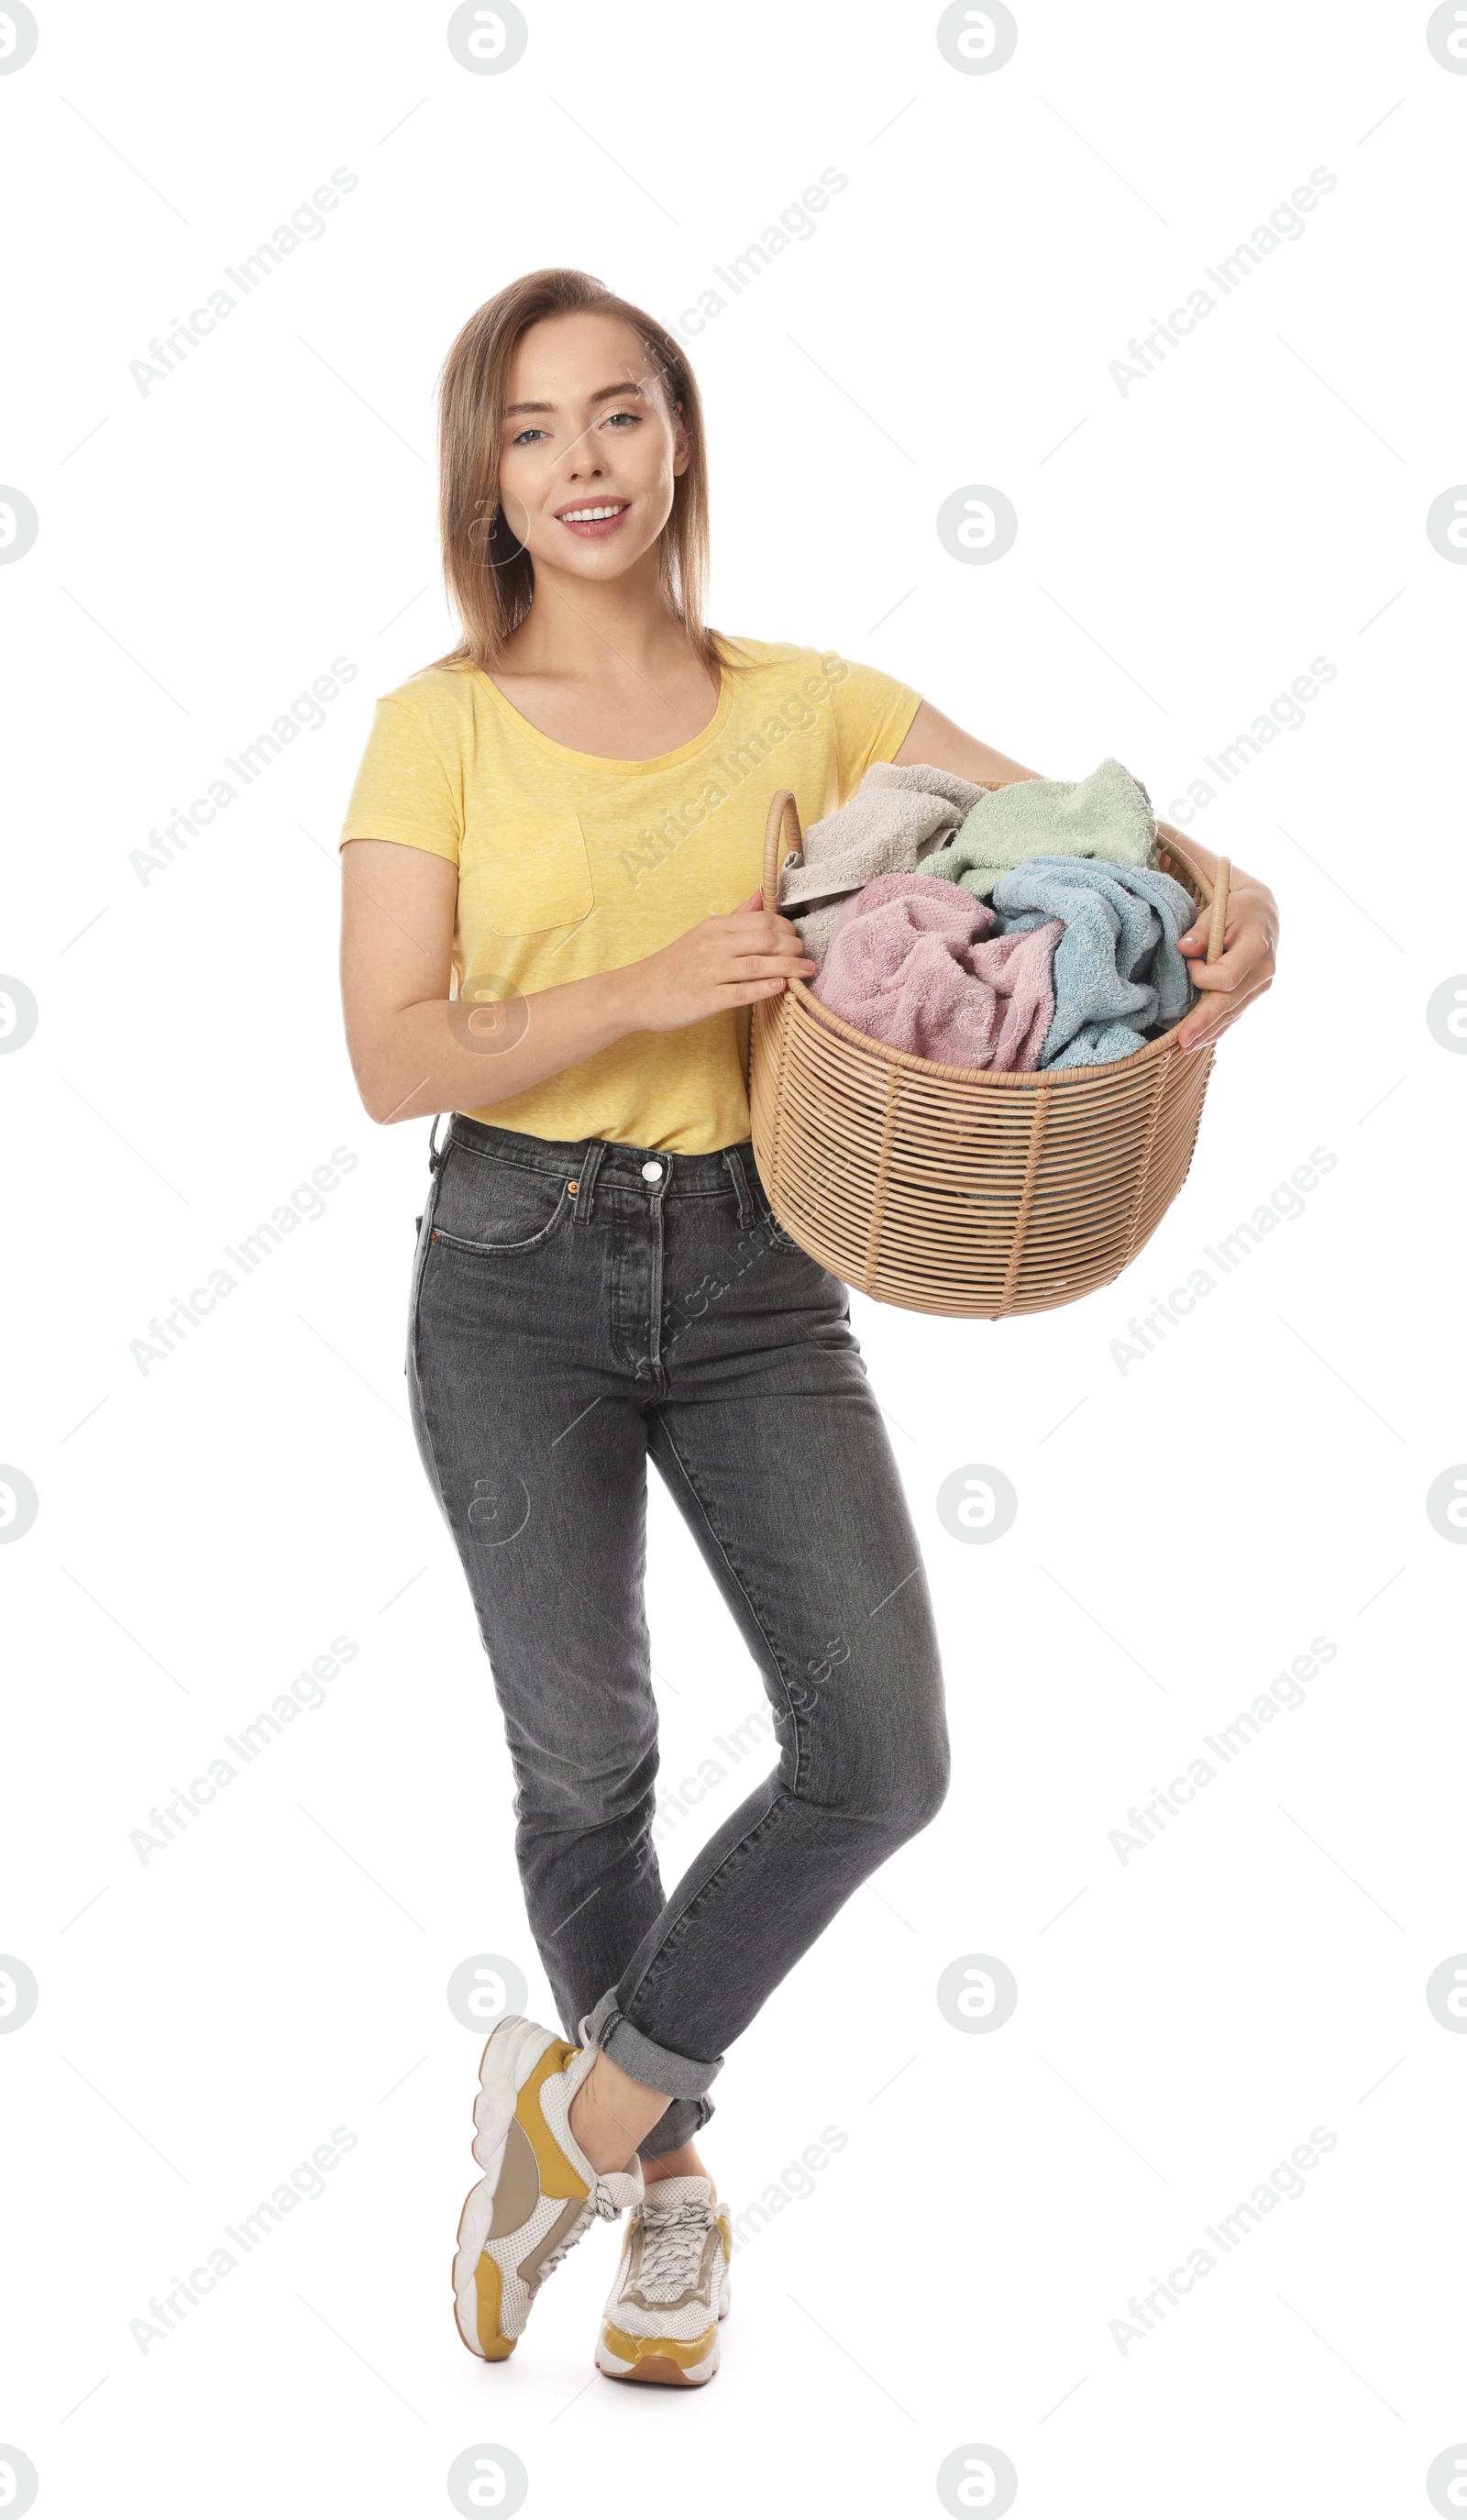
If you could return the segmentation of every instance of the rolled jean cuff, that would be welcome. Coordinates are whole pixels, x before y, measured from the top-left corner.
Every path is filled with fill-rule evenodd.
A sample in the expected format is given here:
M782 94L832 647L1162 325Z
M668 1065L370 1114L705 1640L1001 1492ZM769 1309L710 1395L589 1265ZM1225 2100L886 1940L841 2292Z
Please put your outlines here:
M645 2163L677 2151L692 2141L713 2113L714 2104L706 2095L698 2099L678 2098L671 2101L663 2116L637 2147L639 2156Z
M585 2037L634 2079L674 2099L702 2100L725 2060L720 2056L709 2063L681 2056L645 2037L621 2013L615 1987L605 1993L584 2023Z

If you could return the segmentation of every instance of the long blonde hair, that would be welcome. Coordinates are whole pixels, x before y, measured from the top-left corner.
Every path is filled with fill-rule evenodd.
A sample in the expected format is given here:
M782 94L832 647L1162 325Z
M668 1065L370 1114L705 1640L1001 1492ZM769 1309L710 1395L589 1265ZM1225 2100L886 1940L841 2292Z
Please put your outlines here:
M589 310L621 318L637 332L688 440L689 464L675 481L673 506L658 544L660 589L685 625L689 646L713 674L736 657L703 620L709 532L706 438L696 383L682 348L664 327L582 270L549 267L523 276L497 292L468 319L447 354L439 383L439 521L444 576L462 627L461 642L438 665L492 669L531 608L534 585L533 561L499 508L498 477L511 364L518 341L530 327L550 316Z

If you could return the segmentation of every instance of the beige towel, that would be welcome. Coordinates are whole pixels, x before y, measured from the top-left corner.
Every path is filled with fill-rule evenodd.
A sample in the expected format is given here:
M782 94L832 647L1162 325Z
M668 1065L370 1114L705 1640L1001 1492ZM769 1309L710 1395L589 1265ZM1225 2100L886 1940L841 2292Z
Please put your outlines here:
M778 878L778 909L793 920L810 955L822 966L843 899L882 873L915 873L925 857L948 843L988 789L929 765L871 764L856 796L834 813L811 825L804 836L803 857L787 857Z

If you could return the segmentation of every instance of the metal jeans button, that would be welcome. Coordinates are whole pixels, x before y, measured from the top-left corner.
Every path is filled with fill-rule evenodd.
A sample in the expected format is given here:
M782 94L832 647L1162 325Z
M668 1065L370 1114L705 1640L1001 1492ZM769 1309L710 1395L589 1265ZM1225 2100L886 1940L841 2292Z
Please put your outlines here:
M654 1161L647 1161L642 1168L642 1177L649 1183L660 1182L663 1177L663 1167L661 1163Z

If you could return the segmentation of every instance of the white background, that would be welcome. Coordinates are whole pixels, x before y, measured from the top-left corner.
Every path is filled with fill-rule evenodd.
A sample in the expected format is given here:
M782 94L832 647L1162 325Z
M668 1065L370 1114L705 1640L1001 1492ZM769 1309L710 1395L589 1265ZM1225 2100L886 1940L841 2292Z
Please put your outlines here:
M469 2444L506 2444L529 2472L529 2509L928 2512L952 2450L993 2443L1017 2468L1020 2513L1426 2513L1429 2461L1465 2437L1462 2088L1467 2048L1426 2006L1428 1972L1467 1945L1460 1830L1462 1554L1426 1517L1428 1484L1467 1454L1459 1349L1461 1062L1427 1029L1427 998L1467 965L1456 739L1467 578L1428 542L1427 507L1465 474L1458 304L1466 83L1432 58L1421 7L1026 7L1005 68L964 76L940 55L933 8L536 6L516 68L474 76L449 53L443 7L45 8L35 59L0 83L12 385L0 471L37 509L36 546L0 577L17 807L3 967L36 996L35 1038L5 1059L10 1361L0 1450L36 1487L38 1519L0 1558L9 1610L3 1948L35 1972L36 2014L0 2044L9 2155L0 2434L36 2464L42 2512L447 2512L447 2466ZM590 2361L614 2243L597 2228L550 2285L511 2364L486 2369L455 2340L448 2284L479 2041L446 2007L449 1971L483 1950L513 1958L551 2018L511 1863L507 1761L463 1581L408 1433L400 1351L426 1126L375 1129L355 1102L336 1009L334 838L374 700L450 644L434 554L432 384L467 313L523 268L571 261L671 321L828 166L848 186L692 345L712 429L716 625L867 658L1031 766L1072 778L1114 751L1168 804L1317 656L1336 678L1191 827L1275 886L1286 934L1275 990L1222 1046L1189 1182L1128 1276L1070 1310L992 1327L854 1304L925 1549L944 1637L957 1777L941 1819L850 1904L728 2060L705 2148L739 2211L831 2126L847 2143L738 2255L722 2375L695 2398L603 2385ZM654 1478L650 1604L670 1784L761 1694L689 1541ZM146 1866L129 1834L338 1635L359 1646L328 1696ZM1122 1866L1109 1833L1319 1634L1336 1658L1164 1834ZM130 855L339 655L357 679L184 856L142 882ZM339 1146L357 1169L184 1344L141 1373L129 1345ZM145 2355L129 2326L338 2125L359 2142L279 2230ZM141 393L128 367L339 166L358 187L174 374ZM1110 1343L1321 1145L1336 1166L1162 1346L1122 1372ZM1122 394L1108 367L1320 166L1337 187L1151 376ZM1123 2354L1109 2325L1320 2125L1337 2144L1196 2291ZM936 539L940 502L974 481L1005 490L1020 533L1000 564L960 566ZM1001 1958L1020 1991L1002 2030L964 2036L937 2008L939 1972L970 1952ZM935 1514L941 1481L974 1462L1004 1469L1020 1512L1000 1543L966 1546ZM747 1784L746 1767L664 1841L668 1878Z

